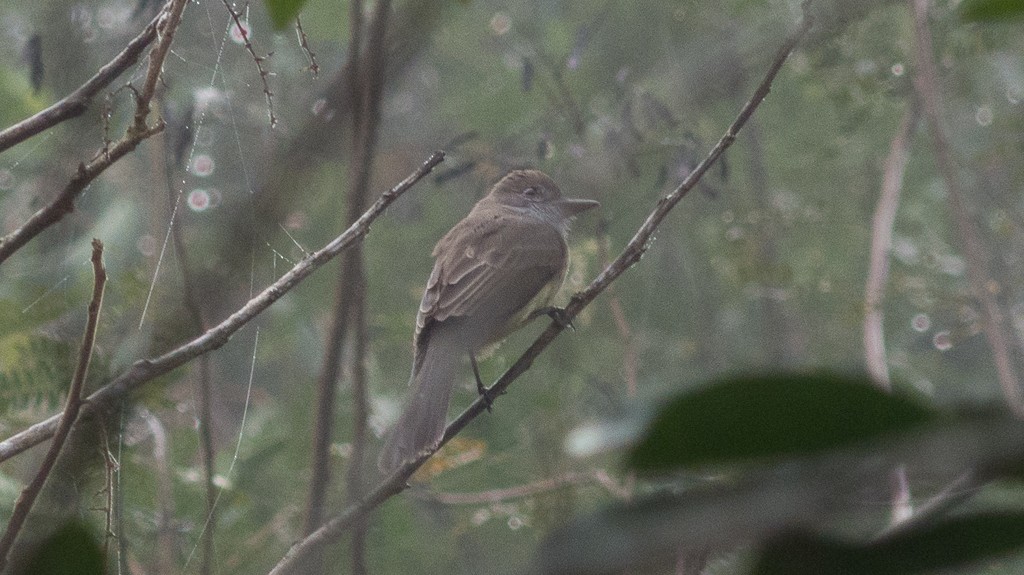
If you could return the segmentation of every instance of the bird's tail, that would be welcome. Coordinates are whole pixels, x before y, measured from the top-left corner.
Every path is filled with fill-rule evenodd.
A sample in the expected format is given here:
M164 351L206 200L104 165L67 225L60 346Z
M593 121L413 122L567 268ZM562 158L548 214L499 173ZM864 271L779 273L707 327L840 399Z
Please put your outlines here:
M413 389L413 394L396 424L389 433L378 461L378 466L384 473L389 473L407 461L414 459L425 451L436 448L443 435L448 408L453 388L456 368L465 350L447 329L442 328L434 331L423 351L424 355L418 367L411 376L410 385Z

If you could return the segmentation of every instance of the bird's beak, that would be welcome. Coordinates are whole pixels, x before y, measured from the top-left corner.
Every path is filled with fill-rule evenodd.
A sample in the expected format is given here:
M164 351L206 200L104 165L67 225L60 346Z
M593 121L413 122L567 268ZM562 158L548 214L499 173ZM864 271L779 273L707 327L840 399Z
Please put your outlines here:
M563 198L557 201L558 210L566 217L573 217L581 213L601 205L597 201L588 199L567 198Z

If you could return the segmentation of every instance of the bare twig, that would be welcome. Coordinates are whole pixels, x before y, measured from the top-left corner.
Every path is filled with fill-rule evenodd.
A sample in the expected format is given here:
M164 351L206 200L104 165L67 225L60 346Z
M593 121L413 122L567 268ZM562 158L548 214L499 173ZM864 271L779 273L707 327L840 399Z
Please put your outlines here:
M35 213L21 226L0 239L0 264L34 237L72 211L75 199L90 183L110 166L137 147L140 142L163 130L164 122L160 118L152 127L146 124L157 81L176 29L180 22L187 0L172 0L167 9L156 18L156 35L160 38L149 56L149 65L143 89L137 92L134 121L122 138L110 146L104 145L103 149L87 164L80 164L77 172L59 194L44 207Z
M174 572L174 541L173 524L174 507L172 474L169 459L169 446L168 435L161 421L149 411L143 408L141 414L149 429L153 439L153 449L152 453L155 470L156 528L156 573L167 574Z
M159 14L109 62L99 69L95 75L66 97L32 116L0 131L0 153L17 144L67 120L81 115L87 110L94 96L112 82L126 70L137 62L144 49L156 38L158 22L164 14Z
M1024 394L1013 365L1005 331L1003 315L996 299L998 285L988 272L985 248L965 203L950 144L942 123L943 111L928 21L928 0L910 0L914 18L917 64L913 83L932 137L937 166L946 185L951 212L963 247L971 290L981 305L982 326L992 352L999 380L1006 402L1015 414L1024 417Z
M50 446L33 480L23 489L16 502L6 530L0 541L0 572L6 567L12 547L48 477L67 439L83 405L83 390L92 354L106 279L106 271L102 261L103 245L98 239L92 239L92 261L94 276L93 296L88 307L88 319L79 352L77 364L70 387L65 407L59 418L59 423Z
M201 540L203 553L200 571L201 575L209 575L212 571L214 555L214 543L217 521L216 509L217 491L214 481L215 467L215 456L212 433L212 395L210 371L210 355L204 354L198 358L198 378L196 385L198 392L198 429L201 457L204 471L203 476L206 499L206 517ZM182 260L183 270L185 263L183 253L178 252Z
M156 91L159 78L163 70L163 65L187 4L187 0L171 0L158 22L158 43L149 54L149 63L142 89L138 91L134 128L129 128L129 135L132 131L139 132L144 131L146 126L146 120L151 110L151 103Z
M569 320L574 318L617 278L641 259L655 231L675 205L696 185L707 171L734 142L737 134L769 93L772 82L789 55L810 28L812 21L806 8L809 2L805 0L803 21L777 52L761 82L725 133L704 159L693 170L669 195L661 199L619 256L610 264L583 290L574 295L564 310L564 319ZM408 479L434 453L428 451L400 466L358 501L350 505L311 534L293 545L277 565L270 571L271 575L291 574L310 555L322 546L334 541L371 511L390 498L404 490ZM567 322L552 322L509 369L482 395L446 427L443 437L435 451L449 441L485 410L494 398L500 397L511 383L529 369L533 362L567 326Z
M199 449L203 466L206 501L206 518L201 541L203 551L200 574L207 575L211 572L214 552L214 542L217 524L216 508L217 491L214 484L215 464L215 453L212 430L213 411L212 406L212 390L209 355L203 355L198 360L197 369L194 373L197 403L197 430L199 438ZM203 333L208 328L200 302L188 257L189 251L183 236L182 226L173 220L179 196L173 184L166 153L163 149L156 163L163 168L170 221L172 222L170 230L181 278L181 290L182 302L195 333Z
M331 443L334 433L334 409L342 354L348 332L350 309L353 302L345 278L355 281L357 275L362 276L361 259L345 258L340 268L331 317L331 324L325 344L324 361L316 381L316 413L313 420L312 462L310 466L309 495L306 501L306 512L303 534L308 534L324 521L324 508L331 477ZM360 70L362 27L362 0L353 0L348 6L349 29L348 50L349 83L345 88L351 120L352 144L353 156L359 151L358 140L361 94L361 78L356 71ZM348 207L350 212L360 205L364 196L357 193L358 175L362 170L361 162L353 158L349 191ZM353 269L354 264L359 264L358 269Z
M863 345L868 372L876 384L887 390L891 389L891 385L884 343L883 316L881 307L888 278L889 261L888 256L890 250L894 224L903 184L904 170L908 159L910 138L917 119L917 105L912 101L906 110L893 138L883 166L883 176L880 194L873 217L869 269L865 290L865 316L863 330Z
M313 463L314 473L311 481L305 529L306 535L316 529L322 521L330 468L329 444L333 434L334 399L340 358L346 340L351 334L353 343L349 351L348 363L352 366L352 452L346 478L346 499L355 502L362 494L369 408L365 364L367 349L366 320L366 277L363 251L357 248L343 255L333 311L333 320L318 388L317 418L315 424ZM385 55L384 46L390 11L390 0L377 0L372 18L366 25L366 42L361 41L364 36L361 1L350 4L351 28L349 60L355 81L350 88L351 124L350 156L351 162L347 217L349 221L356 219L365 204L376 147L384 81ZM365 523L353 531L350 555L353 575L365 574ZM320 570L317 561L309 569Z
M971 499L990 478L986 478L982 475L973 471L965 471L941 490L919 506L916 513L905 518L901 521L893 522L877 536L875 540L883 540L900 533L906 533L944 514Z
M378 128L382 109L387 52L381 48L386 45L386 38L391 16L391 0L376 0L373 17L367 27L369 34L361 51L359 72L361 104L355 109L353 134L354 158L357 169L352 180L352 201L355 206L364 204L369 185L379 134ZM365 274L364 254L360 249L345 254L351 269L347 281L352 296L351 321L354 337L352 352L353 379L352 452L347 475L347 502L353 503L363 496L369 412L369 395L365 366L368 341L366 330L366 305L367 281ZM365 544L368 526L363 518L353 531L350 547L351 569L353 575L363 575L367 572ZM357 212L350 208L349 217L354 217Z
M258 71L267 104L270 125L271 129L277 126L277 119L274 112L273 103L273 93L269 90L268 78L270 74L264 67L264 63L272 56L272 53L263 57L257 56L249 37L248 28L241 22L241 15L232 6L228 0L222 0L223 4L229 13L237 29L243 40L244 47L254 61Z
M329 332L325 344L324 357L317 382L316 414L314 419L310 482L303 533L309 534L322 522L327 491L330 481L330 444L333 438L335 399L343 349L346 343L353 299L349 282L362 281L362 258L345 257L339 270ZM361 110L362 78L357 72L363 66L361 49L362 25L362 0L353 0L349 6L350 32L347 67L352 71L349 84L346 88L351 118L350 157L361 153L359 143ZM349 192L349 220L362 203L365 196L357 188L363 168L361 159L353 156Z
M309 48L308 39L302 27L301 21L300 17L296 17L296 31L300 46L306 56L309 63L308 69L312 74L314 78L318 78L319 66L316 60L316 54Z
M916 100L912 99L905 112L891 143L889 152L884 162L881 189L873 217L868 276L865 288L865 315L863 327L863 345L868 372L875 384L888 391L892 389L885 350L882 303L888 278L889 258L894 224L903 184L903 177L909 154L910 140L917 122L918 110ZM910 487L905 466L899 466L891 471L891 521L895 523L904 520L913 513Z
M101 492L105 497L104 507L101 509L104 513L104 526L103 555L105 564L109 559L110 541L117 536L113 528L115 508L115 478L119 468L119 461L114 457L109 445L109 435L104 428L102 450L104 458L105 481L103 490Z
M423 164L401 182L386 192L351 226L321 249L309 255L227 318L201 335L158 357L139 360L109 383L90 395L85 408L87 413L111 408L129 393L149 381L178 367L199 356L223 346L231 336L324 264L363 238L369 231L370 225L392 203L433 170L444 158L444 153L439 151L433 153ZM54 416L8 438L0 443L0 463L52 437L58 425L59 416Z

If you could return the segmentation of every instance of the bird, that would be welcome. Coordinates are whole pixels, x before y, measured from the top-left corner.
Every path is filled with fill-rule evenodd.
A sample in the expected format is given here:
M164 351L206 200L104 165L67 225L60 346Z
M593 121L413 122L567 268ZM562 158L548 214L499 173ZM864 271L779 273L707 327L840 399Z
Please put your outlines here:
M413 341L413 364L409 384L413 392L397 421L388 434L377 465L385 474L437 447L442 439L449 402L463 360L468 354L477 380L477 389L491 405L476 367L476 356L542 313L557 319L559 310L548 305L564 281L569 259L567 236L574 217L599 205L595 200L563 197L557 184L546 173L531 169L513 170L498 181L464 218L442 237L431 252L435 262L417 312Z

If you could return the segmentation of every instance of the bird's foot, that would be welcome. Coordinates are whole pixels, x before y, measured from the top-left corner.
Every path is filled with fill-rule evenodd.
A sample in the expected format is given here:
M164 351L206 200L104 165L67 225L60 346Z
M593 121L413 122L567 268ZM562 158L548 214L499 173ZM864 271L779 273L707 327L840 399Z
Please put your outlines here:
M482 397L488 412L492 412L492 405L497 396L502 394L496 394L485 387L481 385L478 385L478 394Z
M483 397L488 413L492 412L492 405L495 398L495 395L489 391L483 383L480 375L478 365L474 354L471 350L469 354L473 372L475 377L478 394Z
M527 319L531 320L542 315L546 315L562 328L568 328L576 332L574 324L564 308L553 306L546 306L533 311Z

